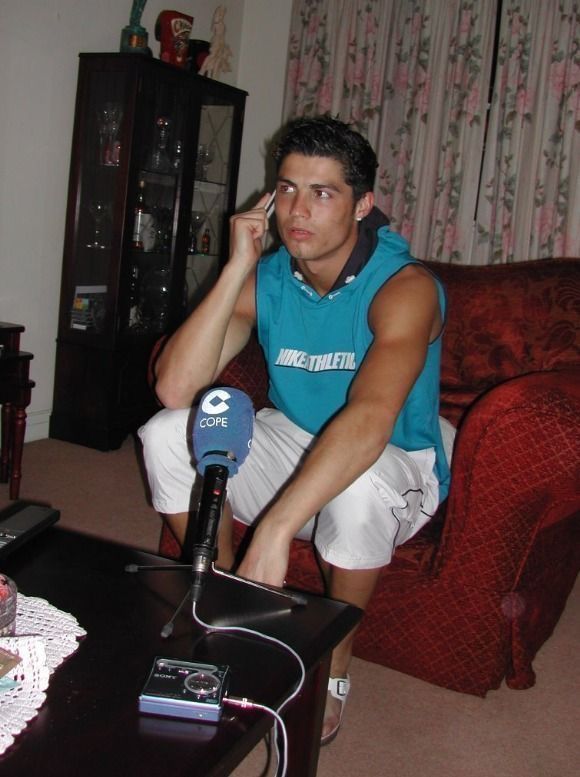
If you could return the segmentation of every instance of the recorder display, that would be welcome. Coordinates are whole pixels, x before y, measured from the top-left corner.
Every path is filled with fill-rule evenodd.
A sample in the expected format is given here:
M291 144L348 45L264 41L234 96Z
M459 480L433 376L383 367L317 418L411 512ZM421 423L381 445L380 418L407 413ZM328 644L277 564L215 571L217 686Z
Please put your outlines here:
M220 719L223 707L222 703L229 677L229 667L223 665L201 664L156 656L151 672L139 699L139 710L144 713L156 715L216 722Z

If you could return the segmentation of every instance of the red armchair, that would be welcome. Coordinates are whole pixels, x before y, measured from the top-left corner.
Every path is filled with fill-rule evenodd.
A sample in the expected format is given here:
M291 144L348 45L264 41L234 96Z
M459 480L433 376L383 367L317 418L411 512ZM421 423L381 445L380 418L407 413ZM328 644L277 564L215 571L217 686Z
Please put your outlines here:
M510 688L526 688L534 685L533 657L555 628L580 566L580 261L556 259L481 267L428 263L447 286L449 312L444 341L441 383L441 413L458 427L452 466L452 482L449 497L432 522L397 551L390 566L385 569L355 639L355 655L454 690L482 696L505 680ZM219 383L239 387L251 395L257 410L267 403L265 370L258 345L253 340L221 377ZM293 541L287 585L322 593L322 582L310 543ZM169 532L163 529L159 552L169 556L179 556L179 549ZM236 536L239 542L246 529L237 523Z

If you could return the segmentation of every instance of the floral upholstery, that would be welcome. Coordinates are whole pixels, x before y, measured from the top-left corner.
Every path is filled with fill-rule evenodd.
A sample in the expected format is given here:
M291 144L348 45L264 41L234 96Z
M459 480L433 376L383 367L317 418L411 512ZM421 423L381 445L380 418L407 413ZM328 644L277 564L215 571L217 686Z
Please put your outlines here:
M449 301L442 365L442 413L460 427L455 441L450 496L437 515L417 536L396 550L392 563L385 568L356 636L354 654L450 689L482 696L505 680L511 688L527 688L534 684L533 657L555 628L580 566L580 261L554 259L500 266L470 267L428 263L446 285ZM259 347L252 341L221 377L220 382L249 392L257 409L267 403L265 370ZM321 593L322 581L310 543L293 541L287 585ZM163 529L159 552L173 557L180 553L169 531ZM245 527L235 524L236 542L247 540Z

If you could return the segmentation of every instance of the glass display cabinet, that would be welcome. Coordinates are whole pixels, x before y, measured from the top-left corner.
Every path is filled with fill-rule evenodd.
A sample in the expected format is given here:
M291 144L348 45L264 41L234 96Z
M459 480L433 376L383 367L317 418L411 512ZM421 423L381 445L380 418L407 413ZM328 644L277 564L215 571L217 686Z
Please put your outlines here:
M105 450L115 448L158 408L147 382L147 365L153 344L159 337L172 332L207 293L227 258L229 217L234 212L246 92L139 54L80 54L80 59L66 221L53 406L49 436Z

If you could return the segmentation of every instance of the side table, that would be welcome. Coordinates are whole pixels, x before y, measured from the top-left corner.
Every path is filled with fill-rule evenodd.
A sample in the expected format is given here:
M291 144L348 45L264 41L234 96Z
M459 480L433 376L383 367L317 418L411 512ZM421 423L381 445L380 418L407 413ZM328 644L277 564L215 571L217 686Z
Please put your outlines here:
M18 499L20 489L22 453L26 426L26 410L31 400L31 391L35 384L29 377L29 365L33 357L31 353L20 351L20 335L24 330L24 326L0 321L0 402L2 406L1 427L0 483L10 481L9 492L10 499Z

